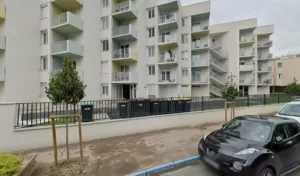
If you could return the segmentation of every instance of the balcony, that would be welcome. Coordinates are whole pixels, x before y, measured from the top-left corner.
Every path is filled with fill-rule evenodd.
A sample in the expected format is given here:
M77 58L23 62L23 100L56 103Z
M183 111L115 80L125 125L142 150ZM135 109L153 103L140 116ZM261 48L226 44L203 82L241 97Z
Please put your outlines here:
M204 85L208 84L208 78L207 77L199 76L201 75L197 76L199 75L194 75L193 74L191 83L195 85Z
M210 54L215 58L219 60L229 59L228 58L228 52L223 50L221 46L217 46L213 44L211 44L210 47Z
M208 41L196 40L197 41L192 41L192 49L193 51L197 51L201 52L208 51L209 49Z
M209 34L209 28L208 24L200 25L196 24L198 25L192 25L192 30L191 28L192 33L192 37L197 37L204 36Z
M245 65L240 65L239 68L240 72L251 72L255 70L254 64L247 64Z
M249 46L254 44L255 42L255 36L241 36L240 39L240 46L244 47L245 46Z
M272 72L272 66L258 66L258 73L267 73Z
M226 73L228 69L225 67L225 64L212 57L210 57L210 65L213 70L219 73Z
M6 5L4 3L0 3L0 21L3 20L7 19L6 18Z
M168 11L175 10L179 9L179 5L178 0L158 0L158 3L157 1L159 11Z
M84 81L84 72L81 70L76 70L78 73L79 79L82 81ZM59 73L62 72L62 69L55 69L50 72L52 73L50 74L55 75Z
M210 78L211 82L216 83L214 84L224 86L225 85L225 81L222 76L214 72L210 72Z
M125 84L138 83L138 74L133 72L114 72L116 73L112 73L112 83L119 84Z
M272 80L270 79L261 79L263 80L259 80L258 83L259 86L265 86L272 85Z
M158 84L165 84L163 85L170 84L178 84L177 76L176 75L168 74L161 74L159 75Z
M158 63L160 65L175 65L179 64L177 62L177 55L175 54L171 54L167 53L169 54L164 54L160 55L160 59Z
M166 13L168 14L164 14L159 17L158 26L160 30L173 29L179 28L178 27L177 13Z
M134 29L133 25L129 24L130 25L124 25L116 27L112 29L112 35L113 39L114 39L120 42L126 42L134 40L138 39L137 38L137 32L135 28Z
M137 17L137 11L135 5L135 3L131 0L127 1L126 1L113 5L112 10L112 16L116 19L122 21L127 21L138 18Z
M116 62L120 62L124 61L135 62L137 61L137 54L136 49L128 48L124 49L117 49L113 51L113 56L112 60Z
M0 82L4 82L6 78L6 68L4 67L5 68L1 67L0 68Z
M191 66L194 68L209 67L209 63L207 58L203 59L199 58L194 58L196 57L192 56L192 62Z
M71 10L79 8L83 6L83 0L53 0L51 1L53 5L54 4L59 7L66 10Z
M259 42L258 44L258 48L268 48L273 46L273 42L272 41L269 41L265 42Z
M255 55L256 55L254 51L250 52L241 52L240 50L240 58L247 59L249 59L255 57Z
M60 32L64 34L73 34L84 31L83 30L83 21L81 18L70 12L66 12L53 17L52 16L51 23L51 28L56 31Z
M254 79L250 79L242 78L239 80L240 85L247 85L245 86L250 85L254 85Z
M82 45L74 42L70 40L66 40L64 41L56 42L52 44L52 48L51 52L52 56L63 57L82 57L83 55L83 50L84 50Z
M161 47L177 47L178 45L177 40L177 36L176 34L172 34L170 35L163 35L159 36L158 41L158 46Z
M6 37L2 35L0 35L0 50L6 50Z
M268 60L273 59L273 54L262 54L258 56L258 61L264 61Z

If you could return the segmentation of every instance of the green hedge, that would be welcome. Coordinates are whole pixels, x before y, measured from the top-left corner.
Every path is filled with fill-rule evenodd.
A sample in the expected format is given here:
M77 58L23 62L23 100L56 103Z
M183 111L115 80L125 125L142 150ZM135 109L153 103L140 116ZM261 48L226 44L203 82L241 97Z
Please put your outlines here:
M6 154L0 153L0 176L10 176L17 172L19 169L21 165L22 161L21 157L16 155L10 154Z

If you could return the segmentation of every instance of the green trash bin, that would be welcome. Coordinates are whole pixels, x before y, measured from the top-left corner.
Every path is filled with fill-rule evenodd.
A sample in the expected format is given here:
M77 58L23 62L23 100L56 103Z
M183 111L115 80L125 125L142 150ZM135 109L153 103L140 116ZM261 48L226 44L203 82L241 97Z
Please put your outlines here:
M83 102L82 101L81 106L82 122L92 122L93 120L93 108L94 104L91 102Z

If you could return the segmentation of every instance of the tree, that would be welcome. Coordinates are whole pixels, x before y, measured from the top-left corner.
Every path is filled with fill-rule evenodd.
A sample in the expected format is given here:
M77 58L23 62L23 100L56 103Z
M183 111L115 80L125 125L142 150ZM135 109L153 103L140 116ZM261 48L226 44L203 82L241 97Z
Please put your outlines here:
M297 80L294 78L292 83L288 84L284 90L284 93L292 95L300 96L300 86L298 83L297 85Z
M236 85L235 83L234 85L234 80L235 76L231 73L229 77L228 76L228 81L225 87L221 90L221 94L222 98L226 99L228 101L232 101L236 99L239 95L239 90Z
M46 88L46 93L48 98L55 104L61 103L63 102L67 104L71 104L75 106L75 105L83 99L85 95L84 91L86 87L80 79L76 70L69 59L65 58L63 61L62 71L57 73L52 73L50 77L49 85Z

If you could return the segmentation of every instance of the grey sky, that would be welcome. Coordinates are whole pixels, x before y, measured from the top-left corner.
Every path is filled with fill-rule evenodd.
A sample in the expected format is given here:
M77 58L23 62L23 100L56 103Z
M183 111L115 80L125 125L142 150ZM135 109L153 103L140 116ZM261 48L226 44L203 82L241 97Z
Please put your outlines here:
M272 52L277 56L283 55L290 54L300 53L300 0L211 0L211 16L210 23L213 24L224 23L232 21L236 21L251 18L258 18L258 25L263 25L274 24L275 32L272 36L273 43ZM181 0L181 5L187 5L199 2L202 2L206 0Z

